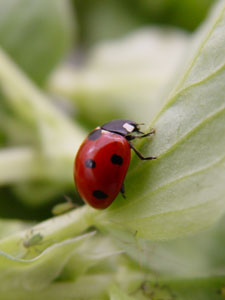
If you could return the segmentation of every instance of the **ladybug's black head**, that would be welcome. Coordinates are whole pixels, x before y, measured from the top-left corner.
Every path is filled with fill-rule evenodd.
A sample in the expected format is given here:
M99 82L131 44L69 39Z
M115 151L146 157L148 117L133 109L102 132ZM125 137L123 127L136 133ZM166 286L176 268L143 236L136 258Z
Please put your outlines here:
M119 134L124 136L128 136L130 134L134 132L142 133L139 129L137 123L133 121L129 120L114 120L112 121L107 123L102 126L101 125L101 129Z

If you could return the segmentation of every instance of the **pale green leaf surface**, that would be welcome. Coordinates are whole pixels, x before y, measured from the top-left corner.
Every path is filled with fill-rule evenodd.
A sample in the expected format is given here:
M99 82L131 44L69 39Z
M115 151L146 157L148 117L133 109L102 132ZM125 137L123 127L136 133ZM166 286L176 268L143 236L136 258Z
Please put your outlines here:
M0 245L0 262L1 276L0 292L4 299L12 299L12 294L15 293L19 299L30 299L32 292L36 291L46 299L69 299L72 297L86 297L95 299L104 299L104 295L112 277L114 271L113 262L109 263L109 269L104 273L99 271L97 275L85 275L89 268L108 258L115 257L122 252L112 245L110 240L106 241L100 239L95 241L90 240L93 236L93 232L79 236L79 233L85 231L92 223L91 218L95 211L84 206L83 208L75 210L65 215L57 217L37 225L30 229L16 234L1 240ZM85 289L85 284L89 284L89 288ZM75 239L70 237L75 235ZM76 282L74 280L75 276Z
M115 241L132 259L136 261L140 269L145 267L145 269L154 274L162 274L163 277L174 278L174 277L191 278L196 277L196 278L221 274L221 272L224 268L225 264L225 255L224 250L225 240L224 236L225 228L225 215L215 226L204 232L201 232L195 235L181 238L173 240L152 242L144 239L138 238L132 234L122 233L120 229L119 233L116 230L110 231L111 236L115 236Z
M15 285L21 286L26 289L37 289L39 290L49 285L60 273L65 265L68 261L71 256L76 250L76 246L80 244L86 238L90 236L90 233L89 235L73 238L75 239L69 239L59 243L56 243L49 247L43 252L32 259L21 259L13 257L3 252L0 253L1 282L7 284L7 283L11 285L13 280Z
M21 232L15 233L16 234L11 236L3 239L1 241L0 249L5 252L12 256L19 258L24 258L22 257L31 258L36 257L37 253L41 253L52 244L59 243L69 238L79 235L89 228L93 223L92 218L96 215L96 211L87 206L85 206L74 210L64 215L52 218L33 227ZM42 238L36 239L38 236ZM36 240L36 243L32 242Z
M124 251L122 250L113 243L111 239L104 236L95 236L80 245L79 249L72 255L60 276L61 280L73 280L77 279L84 274L88 272L91 274L102 272L104 271L108 273L116 274L118 270L117 269L118 263L117 259Z
M198 46L194 56L186 68L180 84L151 125L156 129L156 133L150 142L143 142L141 150L146 155L156 155L158 159L151 162L144 162L134 159L126 181L127 198L115 201L111 207L100 215L99 222L108 222L109 226L122 225L124 229L132 230L138 236L153 240L173 238L198 231L208 227L217 220L223 214L225 207L225 190L224 186L225 174L224 162L225 156L225 90L224 86L225 78L225 66L216 67L206 74L206 78L202 79L201 69L210 56L211 62L219 56L221 61L225 54L220 41L224 39L225 25L225 1L220 1L214 11L206 30L202 30L203 35L198 35ZM219 42L218 48L215 41Z
M93 233L88 233L74 238L68 239L58 243L57 242L47 248L39 254L37 245L32 245L36 255L34 258L20 258L10 255L3 251L0 251L0 259L1 279L0 290L1 296L5 299L13 299L13 294L17 296L17 299L29 299L33 293L43 297L43 299L70 299L76 297L93 297L93 299L104 299L105 290L109 284L111 275L110 273L93 275L78 277L76 282L60 277L66 265L72 262L70 259L73 255L76 256L81 257L81 262L73 265L73 268L79 270L82 266L82 261L85 262L84 258L82 258L83 253L80 252L80 247L82 243L86 244L93 235ZM88 254L88 246L85 250ZM89 288L85 288L87 283Z

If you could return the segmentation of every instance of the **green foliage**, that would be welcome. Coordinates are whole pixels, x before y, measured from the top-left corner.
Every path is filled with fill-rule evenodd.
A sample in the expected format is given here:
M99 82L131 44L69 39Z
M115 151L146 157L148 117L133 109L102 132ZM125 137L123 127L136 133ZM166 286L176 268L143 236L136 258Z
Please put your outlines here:
M50 79L47 75L66 52L73 30L70 20L72 13L68 11L67 2L49 1L16 1L0 2L2 18L0 24L0 185L8 189L1 190L0 249L0 298L6 300L46 299L141 300L221 300L225 298L224 245L225 175L224 155L225 151L225 95L224 91L225 61L225 0L220 0L199 30L191 36L174 30L150 29L140 30L126 38L101 44L92 49L81 67L72 64L61 66ZM126 178L126 200L119 195L110 207L102 211L84 205L67 212L68 204L62 202L64 192L74 190L72 171L74 156L86 133L85 128L106 121L111 118L125 118L145 121L148 128L155 128L157 134L136 143L136 147L145 155L156 155L158 160L145 162L133 156L129 171ZM27 206L40 208L49 203L57 214L63 214L40 223L11 220L16 210L9 211L4 204L12 199L22 208ZM36 84L47 83L48 91L39 89ZM44 19L39 31L37 24L39 18ZM59 196L61 204L53 203ZM180 6L184 9L187 4L185 0ZM166 11L166 1L160 1ZM34 45L42 45L46 50L42 50ZM49 90L56 96L49 96ZM33 28L38 32L32 35Z

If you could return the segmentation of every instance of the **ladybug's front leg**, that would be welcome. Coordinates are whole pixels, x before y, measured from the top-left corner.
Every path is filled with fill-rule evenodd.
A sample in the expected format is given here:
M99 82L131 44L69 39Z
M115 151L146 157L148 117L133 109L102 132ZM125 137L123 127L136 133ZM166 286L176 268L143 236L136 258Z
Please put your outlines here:
M133 149L137 156L142 160L153 160L158 158L153 156L149 157L144 157L130 142L129 144L131 148L132 149Z
M139 134L141 133L142 135L130 135L126 137L128 140L132 140L138 138L143 138L149 136L153 134L155 134L155 129L152 129L150 132L145 134L139 130L137 131Z

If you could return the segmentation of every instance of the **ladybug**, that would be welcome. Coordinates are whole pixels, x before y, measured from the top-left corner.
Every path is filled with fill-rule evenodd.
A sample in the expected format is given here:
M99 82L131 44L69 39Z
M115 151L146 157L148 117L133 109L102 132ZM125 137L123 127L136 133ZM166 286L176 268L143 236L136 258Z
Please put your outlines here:
M105 209L111 204L120 191L125 198L124 185L124 180L129 166L131 155L131 148L141 160L152 160L157 158L155 157L143 157L141 153L132 145L131 141L137 138L143 138L149 136L155 132L154 130L145 134L139 130L139 126L136 122L129 120L114 120L96 128L89 134L80 147L76 156L74 164L74 179L77 190L83 200L96 209Z

